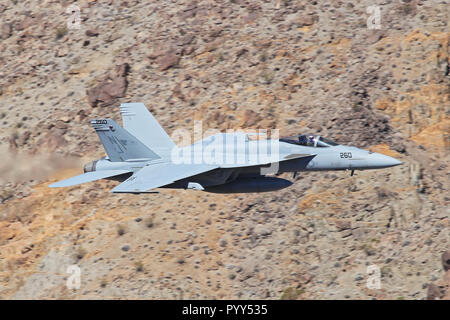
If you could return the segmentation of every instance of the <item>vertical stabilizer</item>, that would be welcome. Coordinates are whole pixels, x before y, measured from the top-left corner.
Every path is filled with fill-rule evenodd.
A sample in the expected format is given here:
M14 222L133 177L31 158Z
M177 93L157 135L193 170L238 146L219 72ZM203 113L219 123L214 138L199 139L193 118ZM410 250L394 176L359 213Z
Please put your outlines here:
M120 109L123 121L123 127L150 149L153 150L162 156L168 156L172 150L176 145L154 117L147 109L143 103L122 103Z
M108 119L97 119L91 121L91 124L96 131L101 141L110 160L114 162L127 161L131 161L133 160L138 161L151 160L160 158L158 154L151 150L134 136L126 130L118 125L114 120Z

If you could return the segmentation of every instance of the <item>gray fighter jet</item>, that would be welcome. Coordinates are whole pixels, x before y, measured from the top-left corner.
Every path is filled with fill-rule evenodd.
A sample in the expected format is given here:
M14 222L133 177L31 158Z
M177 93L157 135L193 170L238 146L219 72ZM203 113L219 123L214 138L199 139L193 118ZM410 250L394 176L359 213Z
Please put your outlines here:
M150 192L156 188L173 188L201 190L216 193L239 193L272 191L282 189L292 185L290 181L272 175L291 171L295 175L299 171L337 170L350 170L352 175L355 170L378 169L391 167L401 164L398 159L350 146L341 145L318 135L299 135L278 139L260 139L252 137L252 133L237 132L216 134L184 147L178 147L172 140L142 103L125 103L120 106L123 123L123 128L111 119L98 119L90 121L106 150L107 156L84 165L84 174L51 184L50 187L66 187L102 179L116 180L122 182L110 191L114 193L131 193L136 194Z

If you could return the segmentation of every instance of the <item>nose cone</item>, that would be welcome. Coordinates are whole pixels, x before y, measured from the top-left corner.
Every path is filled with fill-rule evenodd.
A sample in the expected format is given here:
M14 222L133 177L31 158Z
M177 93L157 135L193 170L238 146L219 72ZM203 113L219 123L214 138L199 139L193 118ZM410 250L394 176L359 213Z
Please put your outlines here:
M369 166L376 168L384 168L396 166L402 164L402 162L392 157L385 155L377 153L374 153L369 155Z

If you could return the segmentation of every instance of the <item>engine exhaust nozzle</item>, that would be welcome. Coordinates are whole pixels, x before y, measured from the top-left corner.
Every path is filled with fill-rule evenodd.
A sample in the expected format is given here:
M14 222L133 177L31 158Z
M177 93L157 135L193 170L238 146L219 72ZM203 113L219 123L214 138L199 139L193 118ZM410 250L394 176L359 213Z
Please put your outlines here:
M85 164L83 169L84 173L91 172L97 171L96 170L96 165L98 161L99 160L95 160L95 161L90 162L86 164Z

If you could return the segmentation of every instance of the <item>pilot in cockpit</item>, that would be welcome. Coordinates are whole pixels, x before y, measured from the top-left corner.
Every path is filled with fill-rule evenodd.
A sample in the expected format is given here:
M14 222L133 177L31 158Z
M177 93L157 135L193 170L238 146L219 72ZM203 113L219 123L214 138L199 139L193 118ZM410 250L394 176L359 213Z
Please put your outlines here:
M314 136L310 135L308 138L308 145L310 146L314 146Z
M305 145L306 147L307 143L307 139L305 135L299 135L298 137L298 141L299 145Z

